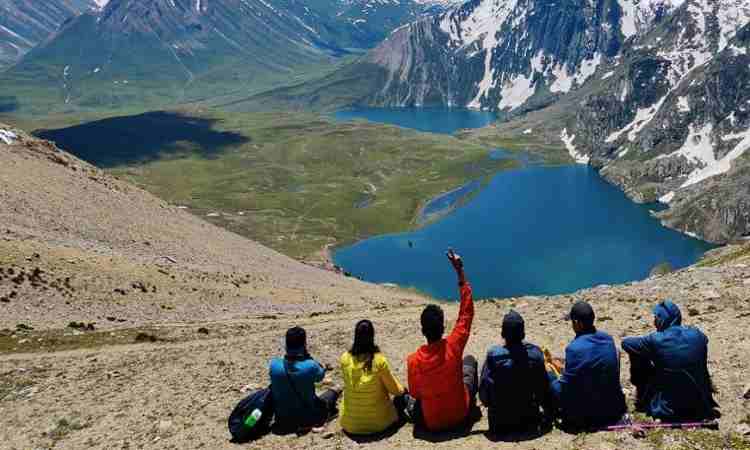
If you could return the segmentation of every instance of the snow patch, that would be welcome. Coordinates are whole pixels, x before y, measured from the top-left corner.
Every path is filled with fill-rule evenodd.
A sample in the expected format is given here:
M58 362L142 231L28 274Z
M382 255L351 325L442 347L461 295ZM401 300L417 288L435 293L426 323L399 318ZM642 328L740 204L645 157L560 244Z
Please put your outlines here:
M712 151L712 155L713 162L700 169L695 170L689 175L688 179L681 187L691 186L711 177L723 174L727 172L731 169L731 163L745 153L750 147L750 128L744 132L740 133L727 135L722 138L723 141L740 140L733 150L732 150L720 160L716 161Z
M660 203L668 204L673 200L675 196L675 192L674 191L670 191L670 192L664 195L658 199Z
M689 103L687 97L683 96L679 96L678 99L677 105L680 112L690 112L690 108Z
M691 124L689 127L689 134L683 146L678 150L668 155L669 157L678 156L685 156L688 160L705 167L716 163L713 144L711 140L711 134L713 131L713 124L709 122L699 128ZM658 158L666 157L662 155Z
M527 78L523 75L519 75L503 85L501 93L502 98L498 105L500 109L509 109L511 110L523 105L528 99L534 95L535 90L532 78Z
M530 128L525 130L522 132L522 134L527 135L532 133L534 131Z
M588 164L590 160L589 156L579 153L573 143L575 139L576 135L569 136L566 128L562 130L560 137L564 144L570 155L577 163L582 164Z
M614 75L614 71L610 71L606 73L601 77L601 80L605 80L613 76Z

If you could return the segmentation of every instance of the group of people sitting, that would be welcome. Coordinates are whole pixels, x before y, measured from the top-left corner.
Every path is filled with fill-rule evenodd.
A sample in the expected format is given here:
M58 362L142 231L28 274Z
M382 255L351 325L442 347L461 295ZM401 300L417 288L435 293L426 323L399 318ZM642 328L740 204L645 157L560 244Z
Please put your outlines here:
M614 338L596 328L594 309L586 302L575 303L568 316L576 336L566 349L564 360L554 359L535 345L525 341L525 319L513 310L502 319L503 344L489 348L480 375L477 360L463 353L470 336L474 312L472 290L465 277L463 260L450 250L448 256L457 274L461 300L457 322L449 335L444 337L445 326L444 313L438 305L428 305L421 314L421 324L426 343L407 358L408 390L394 376L386 358L375 343L375 330L372 322L364 319L355 325L353 346L339 358L343 383L343 399L338 406L341 389L330 389L317 396L314 383L322 381L327 370L307 353L305 329L294 327L286 333L286 355L270 362L271 391L275 408L276 426L293 431L320 427L339 414L342 429L352 436L384 433L401 425L407 420L430 432L467 429L478 417L477 396L488 409L490 433L536 432L551 427L554 422L564 429L579 430L597 429L619 422L627 411L626 400L620 383L620 360ZM680 309L670 301L664 301L653 308L655 332L643 337L624 338L622 348L630 357L632 382L636 389L636 409L663 421L678 422L704 420L719 417L707 364L707 337L697 328L682 326Z

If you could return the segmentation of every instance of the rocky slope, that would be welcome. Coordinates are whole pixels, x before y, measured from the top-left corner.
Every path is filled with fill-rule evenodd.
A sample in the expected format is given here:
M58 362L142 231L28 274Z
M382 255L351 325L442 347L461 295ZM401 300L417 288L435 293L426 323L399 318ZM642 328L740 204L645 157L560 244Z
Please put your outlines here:
M339 354L350 344L352 325L363 316L374 320L381 348L390 359L399 378L405 382L405 356L420 344L418 314L426 300L411 293L363 283L297 262L205 222L20 131L0 125L0 363L0 449L51 448L236 448L227 441L226 416L245 391L266 384L266 361L281 351L281 337L285 328L299 323L309 330L311 352L321 360L335 366ZM750 247L731 247L714 253L701 266L623 286L602 286L567 296L480 302L468 351L480 357L489 346L499 341L500 318L511 306L526 316L528 339L560 353L572 334L562 316L575 298L591 300L598 313L600 327L619 337L650 330L650 307L663 297L672 297L682 306L688 322L701 327L710 337L710 364L724 416L718 432L655 432L636 437L628 433L598 433L575 436L555 430L541 437L508 436L498 439L485 436L486 418L481 419L470 435L414 436L408 425L386 440L365 444L372 448L430 448L679 449L750 448L742 422L748 420L748 400L743 399L746 390L750 336L745 325L750 314ZM266 437L249 448L351 448L357 446L334 422L322 434ZM632 404L633 391L627 381L628 362L623 359L622 378ZM321 386L334 386L339 379L332 371ZM456 305L444 305L450 322L456 317Z
M750 145L750 119L748 112L750 77L750 6L734 0L723 0L718 2L688 1L662 25L638 40L623 56L623 63L616 67L593 93L581 99L575 118L568 121L569 149L577 153L588 155L596 166L603 167L602 174L639 202L660 200L671 208L659 215L667 225L705 238L714 242L726 242L750 234L746 167L749 162L745 154Z
M80 13L98 5L92 0L48 0L43 2L30 0L1 0L0 5L0 71L15 63L32 48L45 40L59 29L61 24Z

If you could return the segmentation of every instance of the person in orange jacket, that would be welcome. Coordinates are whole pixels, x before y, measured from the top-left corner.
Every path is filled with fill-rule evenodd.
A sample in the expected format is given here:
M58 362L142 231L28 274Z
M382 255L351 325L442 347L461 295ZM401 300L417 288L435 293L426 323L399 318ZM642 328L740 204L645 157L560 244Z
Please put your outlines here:
M477 360L472 356L463 356L464 350L469 338L474 314L474 307L471 287L465 278L463 260L450 249L447 255L457 275L461 299L459 315L453 330L447 338L443 338L445 328L444 313L438 305L427 305L421 315L422 332L428 342L409 356L407 361L409 393L418 401L421 412L420 423L429 431L452 430L468 424L470 411L475 406L478 387Z

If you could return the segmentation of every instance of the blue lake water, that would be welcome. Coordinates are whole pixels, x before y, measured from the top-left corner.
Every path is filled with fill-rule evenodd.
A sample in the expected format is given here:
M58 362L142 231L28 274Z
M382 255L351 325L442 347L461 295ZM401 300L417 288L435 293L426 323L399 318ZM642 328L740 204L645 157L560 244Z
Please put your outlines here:
M600 284L621 283L645 278L654 266L667 261L677 269L695 263L712 245L663 227L649 214L649 207L631 202L616 188L606 182L592 169L586 166L543 167L531 165L520 169L501 172L469 202L432 224L413 232L373 237L335 252L333 261L351 273L368 281L413 287L441 299L455 299L457 290L452 270L444 256L446 248L453 247L465 258L468 275L478 298L561 294ZM398 125L405 126L398 115L392 117Z
M460 129L485 127L498 119L493 113L461 109L433 108L377 108L359 107L336 112L334 116L337 120L344 121L356 119L365 119L372 122L390 124L426 132L451 134Z

